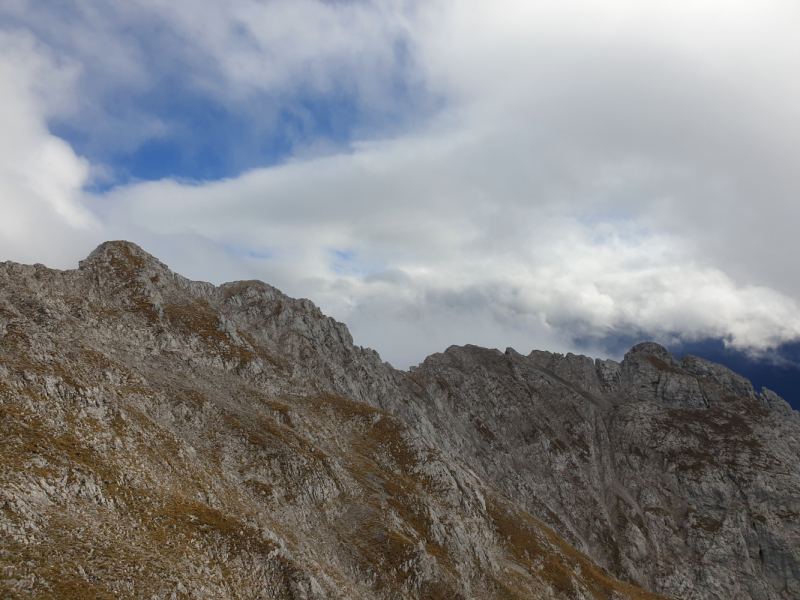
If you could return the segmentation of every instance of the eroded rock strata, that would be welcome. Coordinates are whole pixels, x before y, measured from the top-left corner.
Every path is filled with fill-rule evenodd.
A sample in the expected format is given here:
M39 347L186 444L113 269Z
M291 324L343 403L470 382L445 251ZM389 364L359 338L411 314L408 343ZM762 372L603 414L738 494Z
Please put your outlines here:
M133 244L112 241L100 247L74 271L55 271L40 265L0 264L0 593L5 598L387 598L616 598L791 599L800 597L800 419L783 400L721 366L688 355L679 362L661 346L648 343L635 346L621 363L536 351L529 354L454 346L406 372L395 370L371 350L355 346L345 326L323 315L309 300L294 300L262 282L238 282L217 286L185 279Z

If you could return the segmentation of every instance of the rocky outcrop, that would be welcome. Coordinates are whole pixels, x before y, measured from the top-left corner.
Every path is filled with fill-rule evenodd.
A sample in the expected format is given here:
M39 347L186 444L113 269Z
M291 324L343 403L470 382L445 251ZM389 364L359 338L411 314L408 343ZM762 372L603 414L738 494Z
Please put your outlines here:
M800 479L800 422L788 404L767 389L757 395L748 381L720 365L687 355L679 362L660 345L636 345L621 363L536 351L530 354L454 346L406 372L395 370L371 350L356 346L345 326L322 314L311 301L292 299L262 282L237 282L219 286L186 280L131 243L104 243L74 271L54 271L39 265L0 264L0 463L0 589L7 597L290 598L649 598L789 599L800 596L800 507L796 495Z
M488 481L614 573L660 593L683 598L791 598L800 594L799 504L795 496L800 480L800 431L795 412L768 390L756 396L750 383L721 366L688 356L679 362L661 346L649 343L635 346L620 363L536 351L525 357L510 349L503 353L473 347L453 348L429 358L412 372L434 399L427 414L439 433L484 481Z

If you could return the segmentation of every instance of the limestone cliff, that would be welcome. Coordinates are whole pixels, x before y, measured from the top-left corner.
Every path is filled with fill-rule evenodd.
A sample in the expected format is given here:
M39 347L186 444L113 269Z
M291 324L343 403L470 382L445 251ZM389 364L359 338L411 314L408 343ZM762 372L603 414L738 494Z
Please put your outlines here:
M6 598L654 598L787 599L800 597L800 421L786 403L766 389L757 395L748 381L721 366L690 356L679 362L655 343L636 346L620 364L577 356L453 347L407 372L395 370L371 350L355 346L345 326L323 315L309 300L294 300L262 282L237 282L217 287L183 278L133 244L104 243L74 271L0 263L0 593Z

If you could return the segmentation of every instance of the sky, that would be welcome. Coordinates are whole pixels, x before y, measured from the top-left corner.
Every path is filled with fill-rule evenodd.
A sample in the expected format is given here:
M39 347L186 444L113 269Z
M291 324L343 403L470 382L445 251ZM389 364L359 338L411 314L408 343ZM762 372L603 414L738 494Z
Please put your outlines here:
M103 240L124 239L135 242L187 277L214 282L261 278L294 297L309 297L328 314L348 324L357 344L374 348L397 368L406 368L455 343L579 353L619 359L632 342L658 340L679 353L688 348L758 366L757 382L778 383L785 398L793 394L800 338L800 278L798 272L800 205L800 5L794 0L733 1L447 0L131 0L119 4L90 0L3 0L0 14L0 259L71 269Z

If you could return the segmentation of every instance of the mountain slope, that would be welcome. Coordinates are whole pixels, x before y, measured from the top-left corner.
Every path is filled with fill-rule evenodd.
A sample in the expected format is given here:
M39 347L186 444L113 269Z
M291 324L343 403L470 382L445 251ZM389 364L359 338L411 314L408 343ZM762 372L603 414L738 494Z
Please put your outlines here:
M800 480L800 428L796 413L767 390L757 397L747 381L693 356L677 363L667 351L655 344L641 344L630 351L621 364L536 352L526 357L509 350L504 353L471 347L455 348L429 358L412 373L435 399L427 416L449 434L438 436L441 444L446 438L482 480L495 486L526 510L554 526L557 531L612 572L659 592L682 598L794 598L800 593L800 527L797 491Z
M217 287L183 278L133 244L112 241L101 246L73 272L7 263L0 264L0 561L0 588L6 597L287 598L656 598L650 591L684 598L790 598L798 596L798 485L800 481L800 425L794 412L768 390L757 396L748 382L721 367L689 356L678 363L658 345L639 345L620 363L536 352L528 356L469 347L448 349L408 372L394 370L372 351L355 346L345 326L325 316L308 300L294 300L261 282L238 282Z

